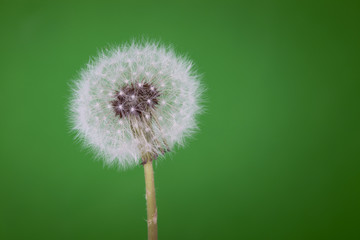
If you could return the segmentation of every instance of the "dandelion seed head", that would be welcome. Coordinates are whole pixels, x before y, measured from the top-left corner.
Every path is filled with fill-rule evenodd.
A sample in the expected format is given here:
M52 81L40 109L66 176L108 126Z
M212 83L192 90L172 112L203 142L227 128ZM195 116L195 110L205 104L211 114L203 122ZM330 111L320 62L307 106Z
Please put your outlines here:
M173 149L175 145L183 145L185 139L197 129L196 116L201 110L200 100L202 88L198 77L192 68L192 63L188 59L176 55L173 50L155 43L145 43L139 44L133 43L110 50L104 51L83 70L73 89L73 97L71 101L71 121L77 137L83 141L85 145L94 149L98 156L104 159L110 165L118 165L124 167L137 165L141 163L141 156L144 152L149 153L153 156L160 156Z

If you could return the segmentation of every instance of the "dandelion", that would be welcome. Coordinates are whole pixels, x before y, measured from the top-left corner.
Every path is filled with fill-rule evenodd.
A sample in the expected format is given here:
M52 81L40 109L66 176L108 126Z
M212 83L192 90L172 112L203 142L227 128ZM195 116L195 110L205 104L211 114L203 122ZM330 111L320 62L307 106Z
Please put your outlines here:
M77 138L82 140L85 145L95 150L97 156L105 160L108 165L117 165L124 168L143 164L145 173L148 225L148 233L149 239L157 239L157 213L152 162L167 152L172 151L176 145L184 145L184 139L192 134L197 127L195 116L201 111L200 101L201 87L198 77L193 70L191 61L183 57L176 56L173 50L155 43L147 43L139 44L134 43L102 52L99 57L89 64L81 73L80 79L75 82L71 104L71 119Z

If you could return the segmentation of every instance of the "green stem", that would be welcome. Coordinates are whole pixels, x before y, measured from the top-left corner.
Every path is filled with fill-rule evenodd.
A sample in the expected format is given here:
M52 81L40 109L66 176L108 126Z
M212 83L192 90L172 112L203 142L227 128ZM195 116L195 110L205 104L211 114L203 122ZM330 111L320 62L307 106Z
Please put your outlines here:
M147 211L147 216L148 236L148 240L157 240L158 238L157 221L157 211L155 193L154 177L154 173L152 164L152 160L148 159L144 165L145 181L146 189Z

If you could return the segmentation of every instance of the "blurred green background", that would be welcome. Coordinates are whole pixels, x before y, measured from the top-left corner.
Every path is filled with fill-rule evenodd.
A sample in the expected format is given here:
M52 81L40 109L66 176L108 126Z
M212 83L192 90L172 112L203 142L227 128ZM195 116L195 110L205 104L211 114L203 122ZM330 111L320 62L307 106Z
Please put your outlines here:
M159 239L360 239L360 125L360 59L360 9L358 1L184 1L178 3L141 1L68 1L1 1L0 8L0 160L0 239L146 239L146 218L143 169L139 167L125 171L107 167L79 144L74 142L69 130L67 105L70 94L69 83L100 49L144 36L173 45L178 53L187 53L203 75L203 82L207 88L206 98L207 112L199 118L201 131L188 141L188 147L178 150L156 165L155 176L159 214Z

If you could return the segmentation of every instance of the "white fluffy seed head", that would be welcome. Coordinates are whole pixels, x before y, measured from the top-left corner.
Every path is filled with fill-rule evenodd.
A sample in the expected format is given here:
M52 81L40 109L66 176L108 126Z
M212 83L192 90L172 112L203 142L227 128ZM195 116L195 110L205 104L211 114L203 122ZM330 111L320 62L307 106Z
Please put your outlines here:
M176 56L173 50L155 43L133 43L110 50L104 51L81 72L81 76L75 83L73 90L73 97L71 101L71 122L77 138L83 140L86 146L93 148L98 155L111 165L115 164L124 167L137 165L142 162L141 157L144 153L150 153L154 158L173 149L176 144L183 145L184 139L192 134L197 127L195 116L201 111L200 100L202 88L198 77L192 68L192 62L183 57Z

